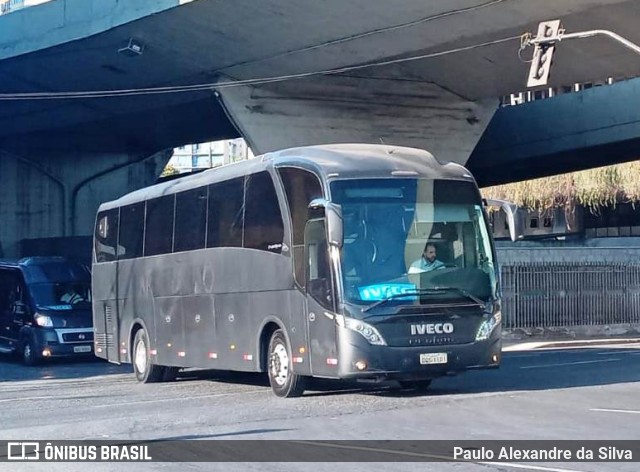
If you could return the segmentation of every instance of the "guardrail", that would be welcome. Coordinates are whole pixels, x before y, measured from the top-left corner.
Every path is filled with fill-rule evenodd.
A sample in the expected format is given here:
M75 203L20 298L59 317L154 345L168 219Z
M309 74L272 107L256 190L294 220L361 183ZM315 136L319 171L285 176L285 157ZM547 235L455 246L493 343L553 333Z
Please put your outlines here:
M513 106L543 99L551 98L562 94L580 92L591 88L609 85L629 79L623 78L618 79L610 78L594 82L576 83L568 86L552 87L536 90L531 90L512 93L501 97L500 100L500 106Z
M503 325L506 329L570 327L575 326L596 326L640 323L640 264L559 262L546 262L542 263L519 263L502 267L503 307Z

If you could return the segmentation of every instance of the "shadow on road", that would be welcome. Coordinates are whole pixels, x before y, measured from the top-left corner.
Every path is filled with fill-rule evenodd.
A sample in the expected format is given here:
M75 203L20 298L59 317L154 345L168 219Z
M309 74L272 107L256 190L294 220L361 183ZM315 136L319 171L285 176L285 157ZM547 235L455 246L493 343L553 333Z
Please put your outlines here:
M119 365L111 364L99 358L91 356L68 358L58 358L48 359L36 366L25 366L17 359L11 355L3 354L0 357L0 382L7 381L21 381L34 380L83 378L104 375L109 375L127 373L133 372L131 365Z
M400 389L398 382L388 381L377 383L361 383L353 381L338 381L319 379L311 379L305 396L323 396L359 393L367 395L410 397L532 390L545 390L636 382L640 381L640 349L595 349L586 349L531 351L524 353L505 353L500 370L470 371L454 377L444 377L435 379L429 390L411 389ZM269 384L265 374L243 373L208 370L181 372L180 381L198 380L259 386L268 388Z
M505 353L500 370L470 371L455 377L436 378L429 390L401 389L396 382L365 383L319 379L310 379L305 396L323 396L353 394L406 397L410 397L535 390L545 390L614 384L640 381L640 349L591 349L531 351L516 353ZM96 358L52 359L37 367L26 367L8 356L0 356L0 381L18 381L42 379L57 379L84 378L104 375L129 374L133 380L131 365L114 365ZM191 369L180 372L178 382L202 381L249 385L270 389L266 374Z

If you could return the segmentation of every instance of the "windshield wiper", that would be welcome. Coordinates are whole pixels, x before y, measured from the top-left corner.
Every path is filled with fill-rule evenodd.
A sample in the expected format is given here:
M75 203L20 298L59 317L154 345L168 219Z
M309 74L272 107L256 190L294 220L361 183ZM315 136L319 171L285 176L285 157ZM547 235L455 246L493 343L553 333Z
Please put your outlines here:
M391 300L396 299L408 297L413 297L419 295L426 294L430 293L430 289L417 289L406 292L393 294L385 298L377 301L369 306L362 309L363 312L366 312Z
M458 287L448 286L436 286L434 287L414 290L409 292L393 294L370 305L362 309L363 312L367 312L374 308L394 299L398 299L420 295L424 295L437 293L445 291L456 291L471 300L480 307L484 307L484 302L467 291Z
M484 302L467 291L461 288L452 286L436 286L429 289L424 290L435 292L444 291L456 291L471 300L475 302L478 306L484 307Z

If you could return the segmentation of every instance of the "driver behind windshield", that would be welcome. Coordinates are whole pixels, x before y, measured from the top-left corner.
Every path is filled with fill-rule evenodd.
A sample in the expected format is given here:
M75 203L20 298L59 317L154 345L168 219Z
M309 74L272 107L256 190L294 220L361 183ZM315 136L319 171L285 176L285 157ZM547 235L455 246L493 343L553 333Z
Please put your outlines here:
M85 301L85 300L73 287L69 287L65 293L60 297L60 301L67 304L72 305Z
M444 267L444 263L437 259L437 252L435 244L427 242L424 248L421 258L413 262L410 267L408 273L413 274L426 272L438 269Z

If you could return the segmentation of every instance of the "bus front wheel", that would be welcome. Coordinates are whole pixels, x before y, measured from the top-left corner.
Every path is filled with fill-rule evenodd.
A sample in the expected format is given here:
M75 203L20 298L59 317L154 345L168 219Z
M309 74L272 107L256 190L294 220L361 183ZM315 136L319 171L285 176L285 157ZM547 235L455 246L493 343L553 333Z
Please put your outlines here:
M150 354L150 345L147 333L144 329L139 329L135 335L133 346L132 359L135 374L138 381L145 383L159 382L163 380L164 376L164 367L153 364Z
M269 344L268 355L268 375L270 384L273 391L278 397L299 397L304 391L305 385L305 377L295 374L292 370L292 356L285 336L283 330L279 329L273 333Z

